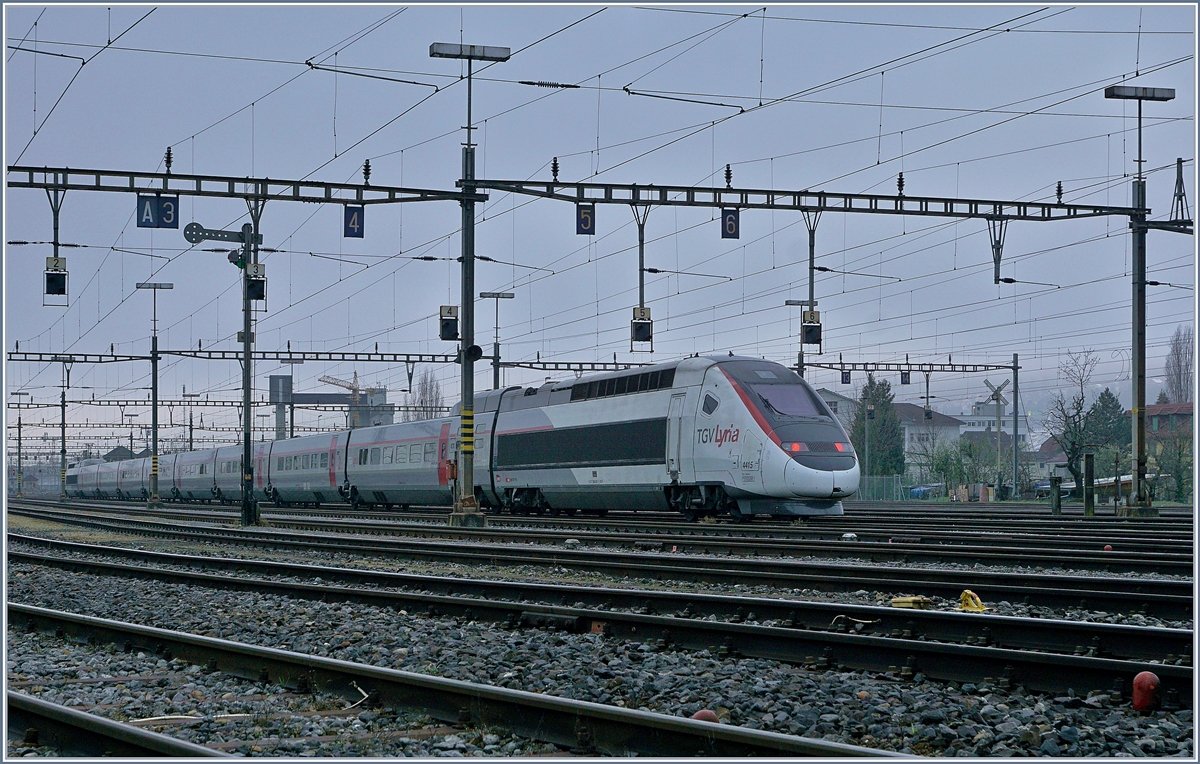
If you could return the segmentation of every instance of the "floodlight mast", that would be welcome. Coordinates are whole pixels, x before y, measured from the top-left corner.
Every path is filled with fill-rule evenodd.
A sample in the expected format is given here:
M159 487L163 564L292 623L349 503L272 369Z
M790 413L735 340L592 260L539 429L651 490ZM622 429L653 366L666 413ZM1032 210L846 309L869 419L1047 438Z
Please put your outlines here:
M459 445L458 494L450 521L452 525L482 526L485 522L474 495L474 359L482 353L474 344L474 279L475 155L472 137L472 76L474 61L502 62L509 59L512 51L506 47L468 45L434 42L430 47L430 57L462 59L467 61L467 108L466 141L463 148L461 192L462 225L461 330L460 338L461 380L461 396Z
M159 493L158 415L158 362L159 358L157 338L157 291L164 289L173 289L173 283L157 282L136 283L136 289L150 289L153 295L152 304L151 369L152 375L152 418L151 465L148 507L162 507Z
M1129 503L1138 514L1153 514L1151 500L1146 484L1147 459L1145 438L1146 318L1146 240L1147 226L1145 177L1143 173L1142 134L1142 101L1166 102L1175 98L1175 89L1125 86L1109 86L1104 91L1105 98L1119 100L1136 100L1138 111L1138 140L1137 173L1132 186L1132 205L1139 211L1131 216L1132 242L1132 393L1131 419L1133 460Z
M500 349L498 325L498 317L499 301L502 299L514 299L516 294L509 292L479 292L480 299L495 299L495 311L494 338L492 359L493 371L493 389L500 389Z

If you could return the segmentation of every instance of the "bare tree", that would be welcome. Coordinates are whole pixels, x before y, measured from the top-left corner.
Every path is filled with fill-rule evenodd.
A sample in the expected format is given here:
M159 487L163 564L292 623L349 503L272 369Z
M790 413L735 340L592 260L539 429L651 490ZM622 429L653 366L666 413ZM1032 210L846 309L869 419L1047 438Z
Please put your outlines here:
M1178 325L1172 338L1165 366L1165 392L1170 403L1184 403L1193 401L1193 331L1191 326Z
M439 382L434 375L433 368L426 367L418 379L415 392L409 394L407 400L408 407L403 414L403 421L416 421L434 418L440 415L444 406L444 400Z
M1099 361L1093 351L1085 350L1079 353L1069 352L1067 359L1060 364L1060 375L1068 384L1066 392L1059 390L1052 402L1047 417L1047 429L1062 450L1067 460L1067 467L1075 481L1075 496L1081 496L1083 479L1079 462L1081 456L1093 439L1091 416L1087 401L1086 388Z

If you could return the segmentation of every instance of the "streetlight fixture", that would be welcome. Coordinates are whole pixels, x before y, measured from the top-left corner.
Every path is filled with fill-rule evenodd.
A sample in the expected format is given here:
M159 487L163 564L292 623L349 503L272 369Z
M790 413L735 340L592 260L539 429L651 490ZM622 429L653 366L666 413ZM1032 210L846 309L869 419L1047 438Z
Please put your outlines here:
M473 462L474 456L474 361L482 357L482 350L474 344L474 282L475 154L472 139L472 74L474 61L503 62L510 58L512 49L505 47L468 45L448 43L433 43L430 47L430 57L467 60L467 109L466 140L462 152L461 208L462 212L461 359L461 397L459 442L460 464L458 479L458 496L449 521L451 525L479 527L486 523L474 496Z
M1138 142L1137 173L1132 186L1132 203L1140 211L1131 217L1132 241L1132 374L1132 447L1134 463L1131 478L1130 504L1136 506L1140 513L1151 514L1151 502L1145 479L1147 463L1145 436L1146 316L1146 233L1148 229L1146 210L1146 186L1143 172L1142 135L1142 101L1166 102L1174 99L1176 90L1169 88L1155 88L1113 85L1106 88L1104 94L1106 99L1137 101L1138 117Z
M152 379L152 416L151 429L152 433L151 454L150 492L148 506L157 508L163 506L159 496L158 429L158 359L157 326L157 291L167 289L173 289L173 283L159 282L144 282L136 284L136 288L150 290L153 296L152 309L151 363Z
M479 297L482 299L495 299L495 328L492 359L493 371L493 389L499 389L500 385L500 349L498 329L498 308L500 299L514 299L516 294L509 292L480 292Z

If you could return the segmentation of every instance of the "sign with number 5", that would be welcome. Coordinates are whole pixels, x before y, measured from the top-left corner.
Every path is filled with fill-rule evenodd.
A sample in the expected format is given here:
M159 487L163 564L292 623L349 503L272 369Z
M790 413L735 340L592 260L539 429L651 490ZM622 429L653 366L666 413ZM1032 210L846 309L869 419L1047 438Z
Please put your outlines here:
M576 220L577 235L595 235L595 204L577 204L577 215Z

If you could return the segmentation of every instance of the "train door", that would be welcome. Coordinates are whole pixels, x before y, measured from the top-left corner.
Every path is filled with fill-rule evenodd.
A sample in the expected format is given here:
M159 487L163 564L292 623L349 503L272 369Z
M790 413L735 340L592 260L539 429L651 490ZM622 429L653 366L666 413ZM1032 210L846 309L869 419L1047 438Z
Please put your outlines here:
M679 479L681 458L682 420L683 406L686 394L682 393L671 396L669 406L667 424L667 457L666 462L668 474L673 481Z
M441 427L439 435L438 446L437 472L438 478L438 485L446 487L449 483L449 444L450 422L444 422Z
M328 473L329 487L336 490L338 485L337 480L337 468L338 470L337 453L338 437L336 434L332 436L328 451Z

